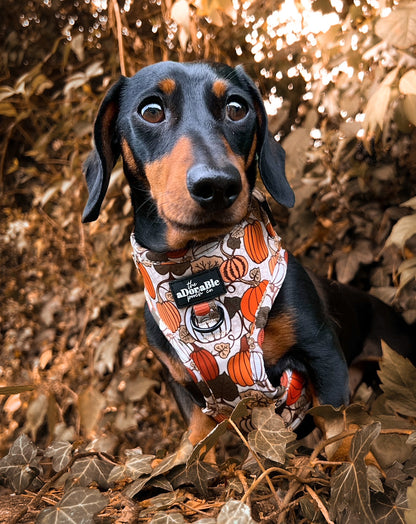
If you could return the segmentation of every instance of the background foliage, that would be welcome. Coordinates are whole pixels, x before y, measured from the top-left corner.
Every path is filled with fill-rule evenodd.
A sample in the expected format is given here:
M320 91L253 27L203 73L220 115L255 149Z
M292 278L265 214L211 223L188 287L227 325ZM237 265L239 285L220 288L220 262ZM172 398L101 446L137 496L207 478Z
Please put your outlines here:
M89 505L98 513L104 504L99 492L71 491L92 484L107 493L109 505L100 520L117 516L133 523L138 513L116 487L130 479L147 486L145 500L154 500L144 518L170 507L179 507L186 519L195 519L199 510L215 517L224 501L223 479L237 479L227 497L250 490L241 470L228 464L219 476L198 470L189 482L198 487L197 478L217 478L211 492L173 493L171 500L156 501L154 489L165 490L161 477L183 463L187 452L160 471L127 469L137 447L160 460L167 451L174 453L185 428L160 376L160 369L144 339L141 313L144 301L141 284L133 268L128 240L132 225L128 192L120 167L115 170L100 220L86 227L79 221L87 195L80 168L91 147L92 122L103 94L122 71L126 76L155 61L208 59L243 65L258 84L270 109L270 126L287 151L287 172L298 201L291 213L274 205L281 233L289 249L315 271L373 292L402 311L409 322L416 319L415 277L416 273L416 7L414 2L377 2L373 0L257 1L202 0L192 4L184 0L110 1L99 5L81 0L52 0L21 2L5 0L0 25L0 127L1 256L0 449L0 475L8 489L41 493L30 508L11 507L7 492L4 507L0 491L0 517L34 520L45 494L64 508ZM369 475L358 452L332 477L328 468L302 471L317 484L293 483L293 473L274 472L273 482L283 489L283 518L321 518L350 516L352 503L338 486L349 467L359 467L368 493ZM389 460L383 465L383 484L371 477L372 518L382 520L376 503L398 510L401 518L414 462L414 441L400 454L407 436L389 435ZM365 428L353 438L380 440L380 420L350 413L355 426ZM253 491L252 507L257 517L268 512L277 522L275 497ZM233 455L232 439L226 436L220 442L220 456ZM387 414L416 415L394 405ZM107 481L112 467L126 468L112 477ZM52 510L39 521L48 522L56 517ZM409 374L408 389L416 388L414 377ZM398 426L409 435L413 425ZM103 475L88 476L91 467ZM415 501L414 486L408 501ZM62 499L63 476L67 487ZM130 458L122 465L123 453ZM396 427L389 418L388 428Z

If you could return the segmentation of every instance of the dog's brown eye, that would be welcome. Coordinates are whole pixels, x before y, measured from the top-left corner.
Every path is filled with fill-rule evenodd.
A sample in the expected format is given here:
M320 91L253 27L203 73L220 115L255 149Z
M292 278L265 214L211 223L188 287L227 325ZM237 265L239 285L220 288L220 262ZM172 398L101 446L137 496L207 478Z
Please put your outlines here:
M246 105L242 102L235 100L230 100L227 104L226 109L226 113L228 118L233 121L238 121L243 119L247 114L248 110Z
M163 108L159 103L155 102L151 102L143 105L139 108L139 112L142 118L146 121L150 123L154 124L162 122L165 118L165 114Z

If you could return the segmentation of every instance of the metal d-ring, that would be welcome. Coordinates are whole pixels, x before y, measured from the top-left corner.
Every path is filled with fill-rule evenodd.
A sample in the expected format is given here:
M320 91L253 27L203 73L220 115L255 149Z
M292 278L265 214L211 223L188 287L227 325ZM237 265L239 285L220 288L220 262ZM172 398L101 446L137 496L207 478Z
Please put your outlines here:
M217 310L219 315L219 319L216 324L212 326L203 328L198 325L197 326L196 316L193 309L192 308L191 317L191 323L196 332L203 333L210 333L214 331L220 327L224 320L224 312L222 308L217 306Z

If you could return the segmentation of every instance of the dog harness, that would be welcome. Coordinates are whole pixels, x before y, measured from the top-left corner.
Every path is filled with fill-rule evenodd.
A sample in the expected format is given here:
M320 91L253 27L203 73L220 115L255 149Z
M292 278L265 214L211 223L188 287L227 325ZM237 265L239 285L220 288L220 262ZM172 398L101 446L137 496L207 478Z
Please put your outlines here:
M298 427L310 405L305 378L295 370L288 369L282 374L279 387L274 387L268 379L265 368L262 347L264 331L272 305L285 279L288 258L263 206L267 205L263 196L256 191L246 217L226 235L204 243L196 243L182 250L163 253L153 252L138 245L133 233L131 237L134 261L143 278L147 303L155 320L204 396L206 407L202 410L218 422L228 418L240 399L249 397L249 407L274 403L277 411L292 429Z

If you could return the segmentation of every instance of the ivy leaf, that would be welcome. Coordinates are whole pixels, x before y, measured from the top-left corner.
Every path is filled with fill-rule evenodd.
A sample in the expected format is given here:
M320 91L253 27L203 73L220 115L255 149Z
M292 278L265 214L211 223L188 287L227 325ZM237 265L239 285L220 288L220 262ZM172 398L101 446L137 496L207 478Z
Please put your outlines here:
M346 509L349 515L358 515L360 519L360 523L374 523L374 516L370 507L369 490L367 478L367 470L365 462L365 458L374 439L379 435L381 427L381 423L374 423L357 432L352 439L350 454L351 462L340 467L331 478L331 486L330 509L331 518L335 519L343 514Z
M416 214L403 216L393 227L391 233L387 239L385 243L386 247L392 244L394 244L403 250L407 241L415 234L416 230Z
M390 44L400 49L406 49L416 44L416 8L413 2L402 2L396 9L392 10L390 14L386 17L378 20L375 26L375 31L378 36Z
M406 492L403 488L397 495L396 491L387 488L385 493L379 492L375 494L371 497L372 508L377 524L405 524L405 516L408 512ZM412 522L415 524L416 520Z
M416 479L414 479L411 485L407 488L408 507L409 511L405 513L406 524L416 524Z
M142 476L150 474L152 472L152 468L151 464L154 459L154 455L146 455L138 454L127 459L124 465L118 465L113 467L109 476L108 480L110 483L128 478L136 480Z
M416 95L416 69L411 69L404 74L400 79L399 85L399 89L400 93L406 95L411 94Z
M149 486L159 489L172 492L174 490L173 489L172 485L167 478L161 475L161 476L156 477L149 480L148 485Z
M369 264L373 262L374 258L371 248L370 242L366 240L362 240L357 242L356 246L351 249L348 253L342 253L338 258L337 256L336 265L337 277L340 282L345 284L351 281L355 276L361 264Z
M169 455L159 463L159 465L153 470L152 477L154 477L165 473L171 470L178 465L185 464L191 455L193 447L186 434L182 440L180 446L177 451Z
M24 492L30 485L34 478L41 473L42 469L39 463L40 459L37 455L38 449L29 438L27 435L23 434L16 439L8 454L0 460L0 478L3 477L15 492L20 493Z
M404 112L406 116L406 117L411 124L416 125L416 95L412 94L409 94L404 97L403 104Z
M155 515L149 523L150 524L181 524L185 523L184 517L181 514L177 513L169 513L159 512L155 514Z
M216 445L218 441L229 429L229 424L228 420L221 421L221 423L214 427L208 435L194 447L193 451L188 460L188 467L194 460L203 459L209 450ZM248 415L247 405L251 399L246 398L241 400L233 410L229 418L234 422L237 423L244 417Z
M398 354L383 343L382 347L383 351L383 357L380 363L380 371L378 372L381 382L381 387L385 394L388 400L388 404L396 411L404 415L412 417L416 417L416 368L411 364L409 360Z
M416 257L413 257L402 262L398 268L397 272L400 276L400 283L399 290L403 289L408 283L416 279Z
M129 498L133 498L136 494L140 492L149 480L151 478L150 476L146 476L138 479L133 482L129 485L126 488L123 492L123 495Z
M284 463L286 455L286 447L288 443L296 439L296 433L287 429L283 420L280 416L275 413L274 406L262 408L253 408L252 415L252 422L257 429L249 433L248 437L248 441L255 451L269 459L279 463Z
M95 456L90 456L83 458L81 458L75 462L71 469L69 480L74 484L81 486L89 486L92 482L96 482L101 487L106 489L110 486L108 480L111 470L113 469L113 465Z
M233 522L237 522L240 524L255 524L255 521L251 518L250 508L245 504L240 501L234 500L229 500L222 508L217 518L217 524L228 524Z
M52 466L55 472L60 471L65 468L71 459L73 449L72 444L67 441L54 441L45 451L45 457L52 457Z
M209 493L208 488L209 481L217 477L218 473L218 468L211 464L201 461L197 460L192 463L186 470L188 482L192 483L203 497L208 498Z
M89 436L96 425L101 415L106 403L104 396L92 385L90 385L79 395L78 404L79 409L81 426L85 435Z
M151 469L151 474L137 479L124 490L123 494L127 497L131 498L141 491L146 484L152 479L172 470L176 467L185 464L192 452L193 447L188 438L188 434L185 434L177 451L169 455L164 459L153 469ZM147 470L147 466L144 462L144 470Z
M365 114L364 127L367 133L371 135L375 133L377 126L381 129L383 129L384 121L390 100L391 90L390 86L385 85L381 85L371 96L369 99L365 109Z
M47 508L41 511L36 521L36 524L75 524L89 524L94 522L94 516L104 509L108 503L107 498L95 489L89 489L80 487L76 487L67 492L60 502L53 507Z

